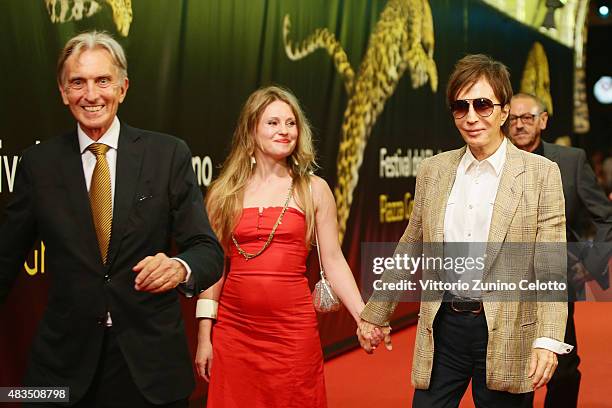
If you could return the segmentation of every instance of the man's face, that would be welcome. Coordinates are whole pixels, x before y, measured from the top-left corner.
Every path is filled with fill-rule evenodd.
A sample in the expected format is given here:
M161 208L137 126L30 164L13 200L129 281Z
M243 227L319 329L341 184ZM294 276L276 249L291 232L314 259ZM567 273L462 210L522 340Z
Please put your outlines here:
M512 142L519 148L531 152L536 149L540 142L541 133L546 127L548 116L546 112L541 112L536 101L528 97L516 97L511 100L509 123L509 131Z
M508 115L508 106L499 106L500 102L496 96L489 82L485 78L481 78L470 87L461 89L457 95L456 100L471 100L467 113L461 118L454 118L455 125L461 134L466 144L468 144L473 154L479 157L478 152L482 152L491 155L500 144L504 137L501 128ZM493 104L490 111L483 114L478 113L474 105L474 99L485 99L491 101Z
M125 98L129 83L127 78L120 78L118 69L114 64L111 56L107 50L97 48L84 51L77 55L72 55L65 61L62 78L63 82L59 87L64 104L68 106L84 132L92 139L97 141L110 127L117 112L119 105Z

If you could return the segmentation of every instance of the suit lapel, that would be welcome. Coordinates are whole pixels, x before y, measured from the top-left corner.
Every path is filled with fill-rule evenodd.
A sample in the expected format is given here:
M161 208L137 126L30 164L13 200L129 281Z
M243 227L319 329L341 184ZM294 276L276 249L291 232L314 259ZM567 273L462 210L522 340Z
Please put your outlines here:
M544 156L545 157L554 162L559 163L559 149L553 144L547 143L542 141Z
M121 127L118 145L115 181L115 188L112 230L108 256L108 265L111 265L117 254L120 244L125 232L128 216L135 201L135 197L137 190L136 186L140 176L141 163L144 150L144 144L136 130L122 123Z
M423 236L425 248L424 251L431 257L442 259L444 256L444 246L439 243L444 243L444 227L447 203L457 174L457 168L467 148L465 147L452 152L448 159L441 164L438 168L438 173L435 179L435 185L432 186L433 191L432 195L431 220L432 228L429 236L425 235ZM429 271L434 279L441 280L440 271L433 269ZM436 309L433 314L435 316ZM425 228L424 232L428 231Z
M443 164L446 164L438 169L438 185L433 187L439 192L435 196L438 198L433 202L432 214L434 214L435 224L431 239L431 242L444 242L444 227L446 208L447 204L456 176L458 166L465 152L467 147L465 146L457 151Z
M61 162L61 170L63 177L63 181L67 191L68 200L73 212L76 223L82 231L78 236L85 237L86 247L91 253L91 259L101 259L93 222L90 202L84 175L83 166L77 133L76 131L66 135L64 142L64 158Z
M520 152L512 143L508 142L507 146L506 161L503 168L500 182L495 200L488 238L487 253L484 276L488 274L490 267L501 249L501 245L504 241L509 227L517 208L523 193L523 187L518 177L521 174L525 171L524 162Z
M574 175L576 171L576 165L573 166L562 163L561 156L561 150L559 146L550 143L542 142L544 150L544 156L558 165L561 174L563 191L565 199L565 209L566 215L572 213L577 200L576 195L576 178ZM568 234L574 235L574 239L579 239L579 235L567 224Z

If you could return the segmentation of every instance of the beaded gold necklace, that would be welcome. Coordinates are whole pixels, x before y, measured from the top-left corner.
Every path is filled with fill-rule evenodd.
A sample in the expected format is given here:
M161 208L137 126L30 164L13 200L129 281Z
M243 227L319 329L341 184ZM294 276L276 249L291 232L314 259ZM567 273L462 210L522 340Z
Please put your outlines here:
M232 240L238 252L247 260L254 258L258 256L266 250L272 241L277 228L281 223L284 215L288 207L290 200L292 196L293 184L293 179L290 185L288 191L287 197L282 210L280 214L270 233L268 238L264 245L258 252L254 253L250 253L241 248L235 237L233 233L231 235Z

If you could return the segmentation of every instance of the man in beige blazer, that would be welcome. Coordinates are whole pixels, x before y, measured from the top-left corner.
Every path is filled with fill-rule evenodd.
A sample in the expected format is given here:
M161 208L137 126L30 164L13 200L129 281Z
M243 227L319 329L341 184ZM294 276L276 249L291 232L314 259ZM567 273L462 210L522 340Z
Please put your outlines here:
M486 261L480 277L483 282L552 280L563 281L565 269L565 230L564 199L558 165L544 158L521 151L508 142L502 130L507 118L512 91L506 66L483 55L469 55L458 62L449 80L447 99L456 125L467 145L460 149L443 153L422 162L417 175L414 207L409 224L400 241L410 246L414 256L419 256L422 247L432 243L467 242L487 242ZM427 290L422 293L412 370L412 382L416 390L413 402L414 407L457 407L471 379L475 404L480 407L531 406L534 389L543 386L551 377L557 365L557 355L569 352L572 346L563 343L567 310L562 291L555 297L547 297L538 289L519 293L528 301L503 291L485 290L466 298L456 290L444 291ZM361 315L358 336L363 347L370 353L382 339L390 350L389 321L398 299L375 292ZM382 278L383 282L399 282L410 277L405 270L386 270ZM440 279L439 271L423 270L421 279Z

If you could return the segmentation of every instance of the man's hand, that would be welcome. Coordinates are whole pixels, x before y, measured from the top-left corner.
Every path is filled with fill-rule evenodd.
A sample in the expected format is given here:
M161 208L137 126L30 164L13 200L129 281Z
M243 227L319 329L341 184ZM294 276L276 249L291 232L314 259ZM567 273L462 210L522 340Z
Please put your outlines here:
M366 321L361 320L357 329L357 334L360 345L368 354L372 354L381 341L384 341L385 346L390 352L392 349L391 335L390 337L391 328L378 326Z
M137 265L133 267L133 271L137 273L135 280L135 289L139 291L144 291L154 293L161 293L173 289L186 278L187 272L184 267L179 261L169 258L163 253L159 253L154 256L149 256L140 261Z
M572 282L574 286L579 288L585 285L586 281L593 280L589 273L581 262L576 262L572 267L573 272L571 275Z
M544 349L538 348L534 348L531 355L530 368L528 376L532 378L533 388L535 390L545 385L551 378L558 364L557 356L554 352Z

